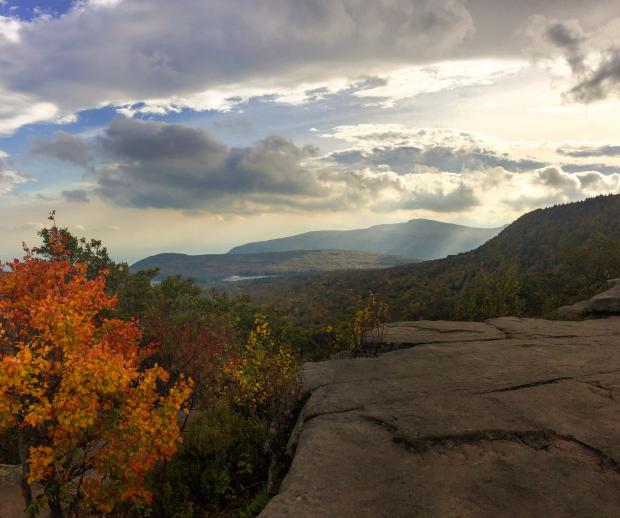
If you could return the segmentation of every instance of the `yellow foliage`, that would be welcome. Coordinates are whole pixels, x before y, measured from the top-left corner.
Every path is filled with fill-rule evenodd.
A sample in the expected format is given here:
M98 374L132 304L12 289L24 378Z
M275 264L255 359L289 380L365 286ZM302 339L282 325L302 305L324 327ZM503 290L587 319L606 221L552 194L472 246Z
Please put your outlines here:
M255 320L255 327L237 361L229 363L226 367L226 373L232 382L233 390L233 400L236 405L259 417L268 416L275 410L274 406L287 388L299 368L299 364L289 344L279 344L273 337L266 318L260 317Z

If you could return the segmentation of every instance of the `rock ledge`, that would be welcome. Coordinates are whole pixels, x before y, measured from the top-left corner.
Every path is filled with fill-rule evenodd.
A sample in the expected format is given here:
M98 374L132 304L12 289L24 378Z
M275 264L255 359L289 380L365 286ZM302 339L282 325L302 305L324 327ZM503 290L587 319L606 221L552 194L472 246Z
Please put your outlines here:
M620 318L571 322L499 317L483 324L427 322L391 323L386 331L395 341L415 346L385 354L376 358L337 360L306 364L303 369L304 394L307 398L290 445L296 454L280 490L260 516L264 518L297 517L524 516L620 516L620 334Z

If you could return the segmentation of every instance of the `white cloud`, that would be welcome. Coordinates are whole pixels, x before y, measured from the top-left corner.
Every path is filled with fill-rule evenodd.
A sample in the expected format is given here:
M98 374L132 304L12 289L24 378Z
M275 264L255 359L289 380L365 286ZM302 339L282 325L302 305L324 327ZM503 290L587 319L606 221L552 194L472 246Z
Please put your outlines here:
M20 29L21 25L19 21L15 19L7 17L0 16L0 43L4 38L6 42L14 43L18 43L20 39Z
M379 103L387 107L392 107L397 101L414 97L421 94L433 93L465 87L473 86L490 85L499 80L518 73L530 65L524 61L515 61L482 59L482 60L448 61L438 62L431 65L408 67L397 69L381 77L383 84L359 90L353 94L359 97L384 99Z
M413 128L398 124L361 124L335 127L333 132L322 136L346 142L350 148L328 154L324 159L364 181L383 179L381 194L371 206L376 211L392 211L402 209L467 215L468 219L482 221L502 215L506 220L528 210L551 204L578 200L593 195L620 192L620 168L614 165L614 156L607 164L587 165L586 158L578 159L557 154L558 143L548 142L544 145L525 142L505 142L480 135L441 128ZM612 145L600 149L615 149Z
M225 112L233 110L236 106L255 98L268 98L269 101L283 104L298 105L344 90L351 84L348 80L341 78L318 83L302 83L289 87L267 87L249 84L237 84L218 89L214 89L183 96L172 96L167 98L149 99L136 103L128 103L118 108L117 112L128 117L148 114L163 115L171 113L178 113L185 109L200 111L215 110Z
M8 165L4 161L0 159L0 195L4 195L12 191L15 186L32 180L32 178L27 175L17 171L10 169ZM0 158L8 156L0 151Z
M91 6L104 7L113 7L120 3L120 2L124 0L86 0L86 2L85 3Z
M4 90L0 87L0 98L2 101L0 104L0 136L9 135L20 127L28 124L47 121L51 121L59 117L59 111L57 106L52 103L48 102L37 101L36 97Z

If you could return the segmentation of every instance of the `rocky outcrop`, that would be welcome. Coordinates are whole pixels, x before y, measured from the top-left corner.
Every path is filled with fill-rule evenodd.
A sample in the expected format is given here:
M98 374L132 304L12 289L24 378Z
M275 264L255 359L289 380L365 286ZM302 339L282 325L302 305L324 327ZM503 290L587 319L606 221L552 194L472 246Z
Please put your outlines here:
M589 311L594 314L620 314L620 279L614 279L610 281L612 287L608 290L591 298L589 302Z
M386 334L395 343L406 344L410 347L369 358L307 363L303 368L303 408L289 445L295 456L279 491L262 514L262 518L295 517L524 516L620 516L620 318L567 322L499 317L482 324L446 322L406 322L387 325Z
M609 281L611 288L604 292L596 295L586 301L581 301L574 304L560 307L556 311L556 316L569 320L576 320L581 319L587 316L597 316L620 315L620 279L613 279Z

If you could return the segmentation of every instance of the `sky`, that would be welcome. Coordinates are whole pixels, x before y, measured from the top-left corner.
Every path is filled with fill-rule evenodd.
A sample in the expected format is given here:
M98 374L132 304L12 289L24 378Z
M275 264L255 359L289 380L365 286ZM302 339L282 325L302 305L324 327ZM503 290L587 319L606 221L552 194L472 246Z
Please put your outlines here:
M241 243L324 229L348 229L424 218L483 227L501 226L534 209L620 191L620 1L611 0L253 0L0 0L0 259L20 255L22 241L33 246L50 210L56 210L58 224L83 237L102 239L115 259L131 262L158 252L221 253Z

